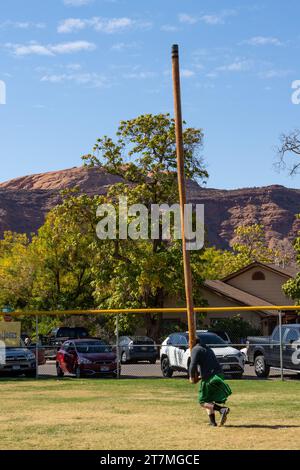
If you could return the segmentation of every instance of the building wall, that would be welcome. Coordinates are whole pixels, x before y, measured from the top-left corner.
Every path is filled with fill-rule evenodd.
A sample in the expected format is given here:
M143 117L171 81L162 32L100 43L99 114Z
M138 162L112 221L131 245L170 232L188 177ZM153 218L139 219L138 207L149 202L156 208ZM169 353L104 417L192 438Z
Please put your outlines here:
M248 322L252 325L257 328L261 328L261 314L254 312L246 312L231 311L227 312L212 312L208 314L204 322L209 326L212 319L227 318L231 318L239 314L244 320ZM240 307L240 305L231 300L225 298L203 287L201 290L201 293L208 303L209 307Z
M262 267L254 267L225 282L226 283L251 294L261 298L274 305L292 305L295 303L283 294L282 290L282 286L287 280L287 278L274 272L268 270ZM253 274L258 271L262 272L265 276L265 280L253 280L252 278Z

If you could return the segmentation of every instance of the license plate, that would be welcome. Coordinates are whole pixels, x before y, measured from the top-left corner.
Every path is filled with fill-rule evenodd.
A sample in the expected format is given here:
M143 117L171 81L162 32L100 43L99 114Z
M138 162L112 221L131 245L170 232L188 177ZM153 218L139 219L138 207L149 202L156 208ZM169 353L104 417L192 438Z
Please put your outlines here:
M14 365L13 367L12 365L12 370L20 370L21 367L18 365Z
M146 347L142 347L141 348L143 351L147 351L149 349Z
M222 366L223 370L230 370L230 365L224 365Z
M102 367L99 369L103 372L108 372L109 371L109 367Z

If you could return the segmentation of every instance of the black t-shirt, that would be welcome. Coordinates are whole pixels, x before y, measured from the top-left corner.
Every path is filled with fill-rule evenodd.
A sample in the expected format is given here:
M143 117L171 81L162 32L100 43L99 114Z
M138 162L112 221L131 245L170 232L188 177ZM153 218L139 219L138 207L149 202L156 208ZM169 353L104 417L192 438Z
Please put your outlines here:
M202 379L206 380L214 375L222 373L222 369L212 349L197 344L192 350L191 357L190 372L190 376L194 376L196 374L198 366L200 367L201 375Z

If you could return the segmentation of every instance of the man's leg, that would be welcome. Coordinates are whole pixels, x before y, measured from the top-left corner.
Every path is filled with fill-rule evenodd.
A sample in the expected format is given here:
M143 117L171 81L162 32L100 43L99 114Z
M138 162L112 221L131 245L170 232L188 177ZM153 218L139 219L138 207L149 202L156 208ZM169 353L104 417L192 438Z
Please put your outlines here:
M211 427L212 426L217 426L217 424L215 420L214 404L212 403L202 403L201 406L206 409L207 413L209 417Z
M229 408L225 406L221 406L217 404L214 404L213 407L214 410L220 412L221 416L220 426L223 426L225 423L227 419L228 415L230 411L230 409Z

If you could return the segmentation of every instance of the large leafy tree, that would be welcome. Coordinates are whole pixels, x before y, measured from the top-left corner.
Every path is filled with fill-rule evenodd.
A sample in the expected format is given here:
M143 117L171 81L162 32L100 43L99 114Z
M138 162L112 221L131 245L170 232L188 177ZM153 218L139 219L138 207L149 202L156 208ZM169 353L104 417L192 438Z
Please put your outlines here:
M176 164L175 123L167 113L157 115L143 115L135 119L120 122L115 141L106 136L97 140L93 154L85 155L83 159L87 165L103 167L109 173L121 176L124 181L111 187L106 196L102 198L102 202L115 204L119 196L127 195L129 204L143 203L149 210L151 204L175 204L178 200ZM154 240L107 240L105 253L101 250L102 265L100 269L95 268L95 296L101 306L116 307L163 307L169 297L184 296L181 246L178 241L165 241L160 234L159 238ZM201 130L185 127L183 134L185 155L185 169L187 178L193 178L201 182L208 176L201 157L201 151L203 135ZM157 337L161 324L161 315L147 315L145 318L148 334ZM195 293L202 280L195 269L194 269ZM200 253L196 252L192 254L192 265L196 265L196 258L200 261Z
M92 269L96 238L95 234L97 198L91 198L85 195L79 195L76 189L66 192L63 203L57 206L48 214L45 222L32 241L32 249L37 255L39 262L37 266L35 281L33 287L31 305L41 309L63 309L90 308L94 306L93 291L91 284L92 280Z

